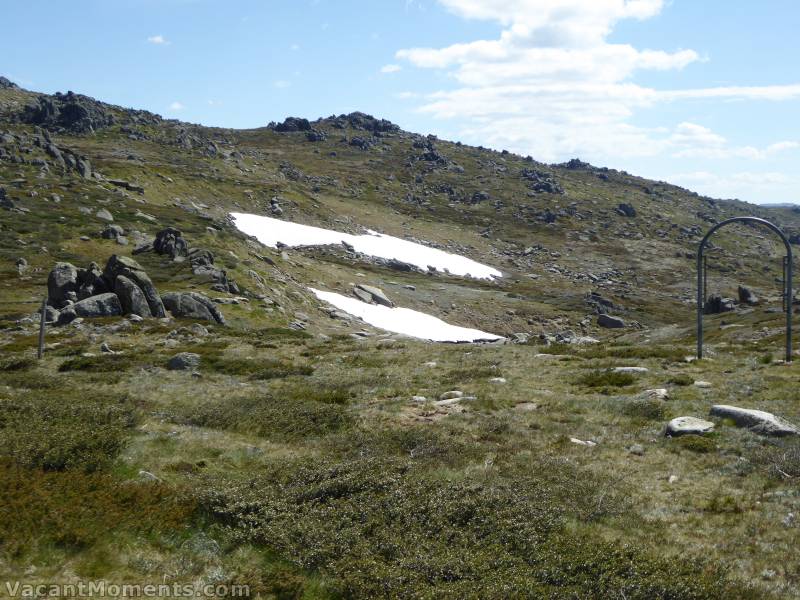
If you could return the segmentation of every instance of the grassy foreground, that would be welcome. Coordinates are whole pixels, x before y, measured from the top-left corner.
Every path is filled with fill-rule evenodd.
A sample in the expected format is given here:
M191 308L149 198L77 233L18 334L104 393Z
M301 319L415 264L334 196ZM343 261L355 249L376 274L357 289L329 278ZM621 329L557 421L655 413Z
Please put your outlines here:
M337 336L323 341L301 332L272 328L251 336L220 328L201 338L184 324L153 321L117 328L109 322L57 330L43 362L33 360L33 329L6 332L0 374L0 480L0 578L47 582L102 578L119 582L237 583L250 586L251 594L277 598L395 597L706 598L795 597L800 589L800 568L790 557L795 544L800 448L795 441L769 440L722 423L713 436L666 439L661 433L667 418L687 414L704 417L710 404L749 395L762 408L797 418L797 368L765 359L766 354L723 353L697 364L684 361L690 345L632 345L621 340L589 348L569 347L438 345L413 341ZM183 349L203 356L198 374L165 370L169 357ZM647 366L650 372L626 377L608 376L608 366ZM472 398L450 405L435 405L439 395L454 389ZM649 399L639 392L666 386L670 400ZM101 339L120 354L99 353ZM709 380L711 388L695 387L695 379ZM586 447L570 439L597 442Z

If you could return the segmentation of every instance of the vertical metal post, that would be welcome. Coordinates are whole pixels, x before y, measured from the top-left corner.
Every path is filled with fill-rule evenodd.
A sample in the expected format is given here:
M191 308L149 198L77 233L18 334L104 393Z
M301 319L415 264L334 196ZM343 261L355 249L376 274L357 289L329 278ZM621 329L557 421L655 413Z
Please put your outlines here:
M704 255L703 260L703 307L705 307L705 303L708 299L707 284L707 256Z
M40 326L38 342L38 348L37 357L40 361L43 358L44 350L45 330L46 324L46 310L48 297L46 296L43 301L41 308L40 319Z
M782 260L782 310L785 311L787 310L787 288L786 284L787 264L787 258L785 255Z
M703 353L703 314L704 310L705 268L704 270L705 263L703 253L705 239L698 248L697 261L697 313L696 317L697 321L697 358L701 360Z
M787 244L786 269L786 286L785 290L786 298L786 363L792 362L792 331L793 309L793 273L793 260L791 246Z

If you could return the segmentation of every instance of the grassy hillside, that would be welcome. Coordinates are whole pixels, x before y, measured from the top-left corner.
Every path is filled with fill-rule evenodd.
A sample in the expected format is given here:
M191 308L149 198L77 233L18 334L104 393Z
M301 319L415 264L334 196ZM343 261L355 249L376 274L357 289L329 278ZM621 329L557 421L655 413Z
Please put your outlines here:
M708 359L693 362L694 249L705 230L726 217L749 214L768 218L792 234L800 230L800 213L706 198L674 186L574 161L559 165L420 136L359 113L307 122L297 119L255 130L210 129L72 96L44 96L3 84L0 101L0 318L0 578L44 582L102 579L118 582L236 583L273 598L404 597L702 598L795 597L800 593L800 565L791 557L796 541L800 452L796 436L775 439L715 418L714 434L665 438L665 423L684 414L707 419L712 403L758 408L800 423L796 366L782 363L781 246L767 231L737 225L719 233L709 254L709 291L733 297L743 284L760 296L761 304L706 318ZM151 251L134 256L161 293L197 291L217 300L227 325L177 318L135 320L109 316L47 329L45 358L35 360L39 307L54 262L103 266L111 255L131 256L135 247L171 225L194 247L208 249L239 291L218 292L188 264ZM432 245L497 267L505 276L493 282L389 269L337 247L272 250L237 232L226 215L235 210L356 233L368 228ZM508 336L527 343L439 345L391 335L354 320L333 318L308 290L309 285L348 294L355 281L381 287L396 304L427 312L452 323ZM199 366L188 371L167 369L170 359L183 351L199 356ZM624 319L623 330L598 327L598 307ZM104 209L123 230L125 244L102 235L109 225ZM559 343L579 336L599 338L597 345ZM613 367L646 367L634 374L612 372Z

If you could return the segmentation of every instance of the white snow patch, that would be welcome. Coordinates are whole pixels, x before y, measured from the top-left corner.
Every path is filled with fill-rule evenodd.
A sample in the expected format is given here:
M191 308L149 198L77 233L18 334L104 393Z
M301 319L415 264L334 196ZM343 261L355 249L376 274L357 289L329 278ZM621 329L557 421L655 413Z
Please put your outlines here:
M358 252L386 259L396 259L413 265L425 271L429 265L459 276L467 276L479 279L491 279L495 277L502 277L502 273L498 270L465 257L391 236L371 231L363 235L354 235L327 229L295 223L258 215L242 213L231 213L237 228L244 233L255 237L263 244L274 248L280 242L289 246L322 245L339 244L344 241L353 246Z
M391 308L380 305L373 305L337 293L308 288L321 300L327 302L337 308L362 319L373 326L389 331L423 339L440 342L458 342L489 341L501 339L500 336L473 329L451 325L433 316L407 308L395 307Z

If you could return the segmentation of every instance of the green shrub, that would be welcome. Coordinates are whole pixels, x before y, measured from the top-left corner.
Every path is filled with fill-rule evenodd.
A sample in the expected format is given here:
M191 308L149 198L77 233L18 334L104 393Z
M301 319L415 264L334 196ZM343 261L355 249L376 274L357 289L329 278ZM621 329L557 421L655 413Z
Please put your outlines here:
M501 370L492 365L488 366L480 366L452 369L447 372L441 379L441 383L445 385L453 385L480 380L485 380L494 377L498 377L502 376Z
M27 469L0 457L0 555L12 560L47 544L70 552L85 549L99 542L109 541L109 537L124 530L144 533L155 531L178 531L185 527L195 510L195 505L189 496L158 484L121 482L107 474L97 473L88 474L81 471L47 472L37 469Z
M336 404L343 405L348 404L353 395L348 385L340 384L310 385L304 382L294 385L284 386L280 388L280 393L283 398L318 402L326 404Z
M26 357L22 358L11 358L3 360L0 360L0 371L5 372L17 372L31 370L36 364L36 360Z
M697 453L703 454L712 452L716 450L716 444L713 438L708 436L692 435L684 435L672 440L671 445L675 447L688 450Z
M353 423L353 419L342 405L325 403L298 397L289 397L265 395L252 397L229 399L211 402L189 410L182 417L185 422L193 425L228 430L255 435L272 439L289 440L320 436L348 427Z
M202 369L233 376L241 375L256 380L264 380L287 377L296 375L307 376L313 373L313 367L303 364L296 364L285 360L261 358L255 359L226 358L214 355L203 356L202 363Z
M4 441L0 447L0 455L28 468L41 468L47 470L80 469L89 472L100 469L116 456L124 444L128 431L135 423L132 406L112 397L100 396L74 391L67 394L30 394L11 399L0 399L0 437Z
M665 418L666 411L665 402L655 399L637 399L624 404L622 411L626 416L647 420L661 420Z
M591 388L625 387L634 384L636 380L634 375L630 373L611 371L613 370L597 370L586 373L576 380L576 384Z
M583 514L582 507L601 506L605 487L587 473L576 473L563 462L560 470L569 477L558 477L557 466L545 460L533 459L527 471L515 471L512 476L474 474L445 480L414 460L366 455L346 460L314 459L277 463L267 473L249 479L205 479L200 503L212 517L225 525L239 544L259 544L272 554L307 571L320 572L334 597L416 597L489 598L512 597L561 598L756 598L758 594L726 582L724 573L706 561L652 556L638 548L609 543L591 529L566 525Z
M669 384L679 386L688 386L694 384L694 378L688 375L682 374L671 377L667 382Z

